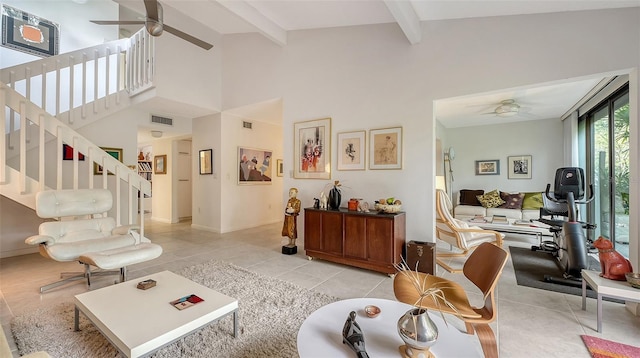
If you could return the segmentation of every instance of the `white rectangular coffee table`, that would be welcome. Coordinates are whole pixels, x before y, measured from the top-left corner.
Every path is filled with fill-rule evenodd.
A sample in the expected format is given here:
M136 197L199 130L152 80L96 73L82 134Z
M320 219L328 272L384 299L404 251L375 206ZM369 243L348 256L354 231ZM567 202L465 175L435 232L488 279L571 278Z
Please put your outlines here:
M79 311L84 314L118 350L128 357L138 357L146 355L210 323L233 313L233 335L237 338L238 316L238 300L227 296L168 271L164 271L136 280L128 281L75 296L75 331L79 330ZM168 302L192 294L201 297L204 301L182 310L178 310ZM146 290L136 289L137 282L152 279L158 282L156 286Z

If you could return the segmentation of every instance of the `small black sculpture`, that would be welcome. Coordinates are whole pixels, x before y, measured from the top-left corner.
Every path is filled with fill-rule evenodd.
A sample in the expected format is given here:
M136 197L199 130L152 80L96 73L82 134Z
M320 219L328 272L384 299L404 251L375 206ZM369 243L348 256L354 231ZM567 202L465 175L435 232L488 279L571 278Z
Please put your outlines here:
M355 320L356 316L356 311L351 311L345 323L343 330L343 344L347 344L356 354L358 358L369 358L368 354L365 349L365 345L364 338L361 328Z

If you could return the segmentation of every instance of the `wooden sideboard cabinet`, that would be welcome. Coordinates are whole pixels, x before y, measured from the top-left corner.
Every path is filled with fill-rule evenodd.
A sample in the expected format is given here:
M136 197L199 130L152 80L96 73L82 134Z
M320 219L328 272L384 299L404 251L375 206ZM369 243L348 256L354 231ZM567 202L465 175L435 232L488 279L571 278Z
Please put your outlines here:
M375 212L367 213L352 211L342 208L338 210L328 210L309 208L304 208L304 246L306 254L310 259L315 258L372 270L388 274L395 274L394 263L400 263L405 242L406 225L404 212L392 214L382 214Z

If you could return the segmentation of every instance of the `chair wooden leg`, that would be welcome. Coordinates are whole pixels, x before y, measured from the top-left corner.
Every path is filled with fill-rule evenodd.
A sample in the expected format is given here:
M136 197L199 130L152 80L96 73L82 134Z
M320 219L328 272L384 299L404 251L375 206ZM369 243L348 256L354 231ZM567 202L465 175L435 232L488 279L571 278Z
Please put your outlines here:
M497 344L494 332L492 330L489 324L474 324L475 329L478 337L485 356L485 358L497 358L499 357Z
M455 269L453 268L449 265L445 263L441 260L437 258L436 259L436 263L447 271L453 273L462 273L462 269Z
M465 321L465 325L467 332L467 334L471 334L469 335L475 334L475 332L473 324L466 322Z
M468 256L471 250L464 250L466 251L451 253L444 253L436 252L436 263L443 268L449 272L454 273L462 273L462 268L454 268L444 262L441 258L464 258Z

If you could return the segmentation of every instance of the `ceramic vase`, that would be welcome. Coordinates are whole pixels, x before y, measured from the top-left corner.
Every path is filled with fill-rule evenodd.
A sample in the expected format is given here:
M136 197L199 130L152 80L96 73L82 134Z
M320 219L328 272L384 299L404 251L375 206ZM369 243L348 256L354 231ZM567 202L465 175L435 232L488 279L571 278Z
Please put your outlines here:
M416 352L427 352L432 345L436 343L438 336L438 330L436 325L430 318L426 309L421 309L415 308L406 312L398 321L398 332L401 338L405 343L407 352L403 352L409 357L418 356ZM431 355L426 354L427 357Z
M338 210L340 206L341 202L341 194L339 190L334 186L329 192L328 200L328 204L331 210Z

